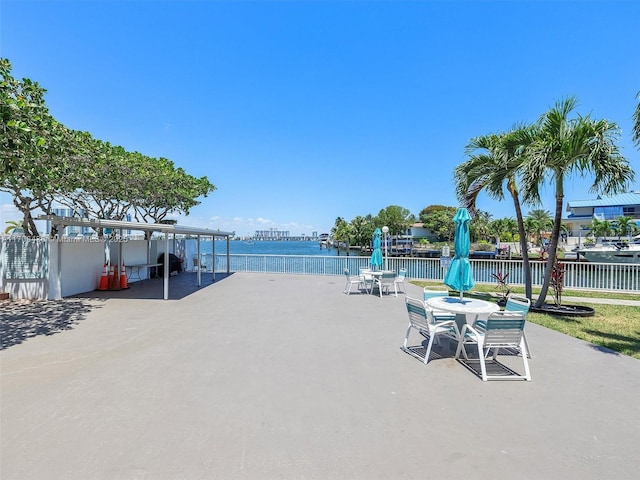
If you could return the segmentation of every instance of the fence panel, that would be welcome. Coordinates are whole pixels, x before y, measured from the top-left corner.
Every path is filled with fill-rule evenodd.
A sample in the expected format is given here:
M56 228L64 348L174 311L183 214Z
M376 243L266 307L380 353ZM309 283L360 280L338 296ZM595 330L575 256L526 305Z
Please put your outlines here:
M369 257L353 256L317 256L233 254L229 256L229 270L240 272L322 275L343 275L345 269L349 269L350 273L355 273L362 267L369 267ZM640 265L618 264L606 264L583 262L565 262L565 288L609 291L640 292ZM508 274L507 283L511 285L524 285L522 261L516 260L486 259L470 259L476 283L497 283L492 274L500 272ZM386 259L386 268L398 271L402 268L406 268L408 278L431 281L443 281L446 269L441 266L439 258L390 257ZM530 262L533 286L542 286L546 262L534 260ZM216 271L227 271L227 254L215 254ZM210 269L211 258L202 261Z

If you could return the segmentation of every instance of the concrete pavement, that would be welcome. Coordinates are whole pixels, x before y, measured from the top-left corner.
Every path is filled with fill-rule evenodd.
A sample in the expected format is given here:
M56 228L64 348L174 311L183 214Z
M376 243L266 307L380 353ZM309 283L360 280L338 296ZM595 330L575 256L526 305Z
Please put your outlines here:
M535 356L530 360L533 382L485 382L452 358L453 352L439 347L428 366L400 350L407 325L403 296L344 295L342 277L237 273L197 290L189 273L171 278L175 300L163 301L161 281L152 280L120 292L108 292L39 305L17 305L2 310L5 337L0 357L0 476L3 480L78 479L425 479L636 479L638 474L640 361L529 323L526 334ZM421 288L407 284L408 295L421 298ZM521 372L521 359L513 357L504 362ZM413 334L410 345L427 344L423 337Z

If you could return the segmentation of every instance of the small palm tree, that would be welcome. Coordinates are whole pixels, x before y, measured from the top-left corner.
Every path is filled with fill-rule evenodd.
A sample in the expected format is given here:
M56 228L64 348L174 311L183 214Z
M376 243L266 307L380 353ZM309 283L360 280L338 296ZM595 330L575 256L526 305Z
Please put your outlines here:
M624 236L628 235L631 231L631 225L636 222L630 217L625 216L621 216L616 219L616 231L619 240L624 234Z
M595 238L600 237L605 238L610 235L613 230L611 223L607 220L600 220L596 218L593 218L590 227L590 232Z
M529 223L534 230L535 237L538 244L542 244L542 233L551 230L553 227L553 219L550 212L546 210L542 209L536 209L529 211L527 216L527 220L529 220Z

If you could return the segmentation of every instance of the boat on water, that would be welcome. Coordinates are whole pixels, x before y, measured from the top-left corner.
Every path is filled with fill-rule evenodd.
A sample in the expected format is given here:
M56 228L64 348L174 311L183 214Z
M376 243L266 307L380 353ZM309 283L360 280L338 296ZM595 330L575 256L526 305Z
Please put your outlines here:
M578 255L584 257L587 261L597 263L613 263L636 264L640 264L640 238L635 238L633 242L618 241L608 244L604 244L580 248L576 250Z
M319 242L320 248L327 247L328 245L329 238L329 234L327 233L322 233L321 235L320 233Z

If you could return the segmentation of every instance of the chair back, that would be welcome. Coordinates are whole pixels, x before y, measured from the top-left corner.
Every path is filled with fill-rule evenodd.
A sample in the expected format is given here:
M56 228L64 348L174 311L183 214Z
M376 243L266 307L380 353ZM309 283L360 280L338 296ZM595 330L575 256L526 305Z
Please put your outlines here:
M410 323L414 326L419 329L428 331L429 327L428 315L424 303L420 300L409 297L405 297L405 301Z
M505 307L505 311L512 312L521 312L527 315L529 311L531 302L528 298L524 297L520 297L509 295Z
M525 313L521 312L512 312L501 311L491 313L487 319L486 328L484 332L484 345L487 346L519 347L523 334L525 323Z
M438 297L449 297L449 290L443 287L442 288L438 287L424 287L423 292L423 298L425 301L431 298Z
M404 281L405 278L407 273L407 269L406 268L402 268L401 270L400 268L397 278L398 281Z
M346 269L345 267L344 271L344 275L348 278L350 278L350 274L349 269Z
M384 272L380 277L380 284L385 285L393 285L396 277L396 274L393 272Z

